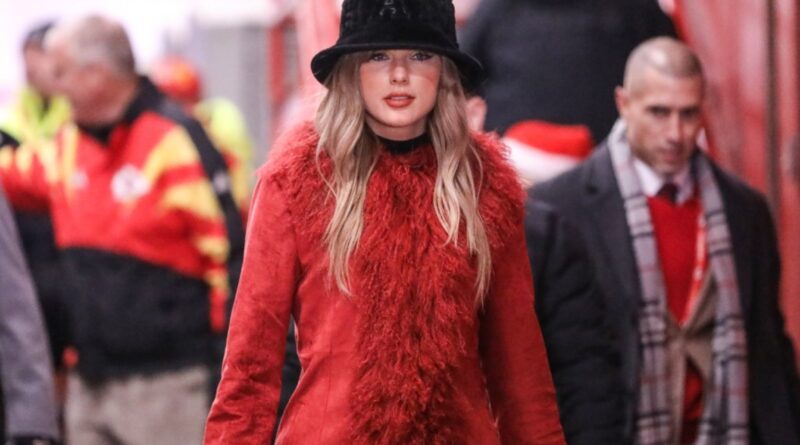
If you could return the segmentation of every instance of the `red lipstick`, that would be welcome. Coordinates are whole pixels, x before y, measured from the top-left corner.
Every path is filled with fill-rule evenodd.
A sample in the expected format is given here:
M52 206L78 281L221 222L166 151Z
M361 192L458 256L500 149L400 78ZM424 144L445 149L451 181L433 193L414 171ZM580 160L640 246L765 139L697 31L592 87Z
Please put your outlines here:
M397 93L388 94L384 99L388 106L394 108L404 108L410 105L415 99L415 97L409 94Z

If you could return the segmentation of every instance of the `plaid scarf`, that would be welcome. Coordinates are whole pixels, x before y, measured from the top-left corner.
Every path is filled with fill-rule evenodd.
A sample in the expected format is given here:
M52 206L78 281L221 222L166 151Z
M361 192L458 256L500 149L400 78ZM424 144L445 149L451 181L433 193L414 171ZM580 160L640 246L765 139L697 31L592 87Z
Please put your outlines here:
M712 373L710 387L706 389L705 404L696 445L748 445L747 354L746 337L730 237L720 192L709 163L704 155L699 154L693 157L693 172L698 183L702 205L710 270L717 286L718 298L712 344ZM624 203L641 285L641 297L639 309L639 328L641 351L640 386L636 416L635 444L640 445L672 445L678 441L672 417L667 346L667 333L668 313L665 287L648 204L633 166L633 157L626 138L626 125L620 120L611 133L608 143L617 180Z

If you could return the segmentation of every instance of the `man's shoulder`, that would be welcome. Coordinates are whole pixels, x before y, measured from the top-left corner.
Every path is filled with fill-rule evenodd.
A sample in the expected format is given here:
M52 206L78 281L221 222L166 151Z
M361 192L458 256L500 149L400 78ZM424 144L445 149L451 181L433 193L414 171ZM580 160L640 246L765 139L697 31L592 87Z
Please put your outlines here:
M714 161L707 157L724 199L728 196L728 201L735 200L735 207L740 208L743 206L750 206L765 207L767 202L766 196L760 191L748 184L738 176L724 168ZM731 202L726 202L726 205L731 205Z
M556 209L548 203L530 196L525 200L525 211L524 226L529 247L535 246L535 249L529 249L529 253L532 259L543 256L545 256L554 237L554 233L559 225L561 219Z
M566 198L568 200L577 199L585 193L587 188L597 172L604 170L609 162L609 157L606 148L602 145L596 148L592 155L580 164L565 172L549 180L537 184L531 188L530 195L537 200L544 201L556 207L560 207Z
M544 218L557 217L557 212L555 208L550 204L534 197L529 195L525 202L525 206L526 214L535 214L539 215Z
M531 189L531 195L536 198L550 203L554 203L558 201L559 196L563 196L563 194L573 194L579 191L580 186L588 168L586 164L581 164L549 180L534 185Z

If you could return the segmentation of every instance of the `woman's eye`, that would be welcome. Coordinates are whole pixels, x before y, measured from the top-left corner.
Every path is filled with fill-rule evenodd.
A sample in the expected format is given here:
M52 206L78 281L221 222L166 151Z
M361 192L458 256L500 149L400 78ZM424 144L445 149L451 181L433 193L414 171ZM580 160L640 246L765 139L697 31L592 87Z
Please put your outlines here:
M388 57L386 53L380 52L374 52L370 54L369 59L371 61L383 61L388 59Z
M418 51L412 54L411 59L414 60L419 61L423 61L431 59L434 56L431 53Z

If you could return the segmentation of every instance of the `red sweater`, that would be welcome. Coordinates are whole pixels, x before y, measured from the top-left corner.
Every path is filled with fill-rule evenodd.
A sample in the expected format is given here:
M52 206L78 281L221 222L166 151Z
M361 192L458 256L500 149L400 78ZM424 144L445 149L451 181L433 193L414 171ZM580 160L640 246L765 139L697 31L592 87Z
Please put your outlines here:
M690 315L689 301L693 270L695 265L700 205L699 199L695 196L685 203L677 205L658 197L649 197L648 202L654 227L658 253L667 293L667 301L670 312L678 323L683 324ZM684 397L684 413L681 443L692 442L697 432L698 423L702 414L703 398L703 379L692 361L687 361L686 382Z

